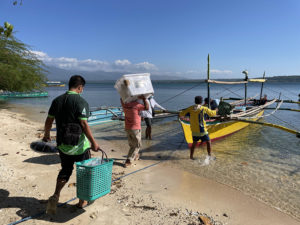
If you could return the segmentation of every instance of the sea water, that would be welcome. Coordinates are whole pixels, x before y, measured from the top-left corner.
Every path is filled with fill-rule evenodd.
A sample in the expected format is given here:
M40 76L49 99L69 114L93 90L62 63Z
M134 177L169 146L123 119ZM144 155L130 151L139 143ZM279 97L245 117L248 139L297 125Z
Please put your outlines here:
M184 139L181 127L176 117L167 119L155 121L153 127L153 140L143 140L142 155L143 160L153 160L158 161L166 159L166 166L176 167L230 186L264 202L269 205L300 219L300 139L289 133L273 128L251 124L244 129L230 136L212 143L212 150L216 160L204 166L206 154L206 145L195 150L195 160L189 160L189 151ZM178 110L193 104L194 96L198 95L207 96L207 84L187 83L157 83L153 82L156 101L167 109ZM120 106L120 97L113 87L113 82L109 83L95 83L86 85L83 96L89 103L90 107L109 106ZM114 122L114 123L91 127L100 144L102 139L110 141L120 149L125 156L128 150L127 145L127 138L124 132L124 122ZM280 97L286 99L297 101L299 92L300 83L284 83L265 83L264 92L270 99ZM265 117L260 121L279 124L294 129L300 129L300 112L278 111L273 115ZM10 103L34 107L38 107L47 111L51 102L56 96L65 92L67 88L51 87L47 88L50 98L10 100ZM244 97L244 85L232 86L216 85L211 84L211 98L230 97ZM260 92L260 84L248 84L248 97L254 96ZM281 108L293 108L300 109L300 105L294 104L283 104ZM265 111L266 116L271 111ZM143 138L145 128L143 123Z

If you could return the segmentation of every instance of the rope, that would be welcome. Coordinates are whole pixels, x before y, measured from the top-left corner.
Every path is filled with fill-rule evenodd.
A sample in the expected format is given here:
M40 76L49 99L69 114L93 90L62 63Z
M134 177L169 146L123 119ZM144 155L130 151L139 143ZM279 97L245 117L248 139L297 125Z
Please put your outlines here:
M190 90L203 84L201 83L199 84L198 84L190 88L185 90L182 92L172 97L171 97L168 99L160 103L161 104L165 104L163 103L167 102L172 99Z
M274 115L271 115L280 121L287 124L297 130L298 130L298 128L287 122L281 119Z
M168 155L168 157L160 161L144 167L140 169L134 171L119 177L113 180L112 179L112 184L113 183L126 177L136 173L147 169L157 165L166 161L170 159L171 155L177 150L173 151ZM31 216L27 217L9 224L7 225L13 225L21 223L32 219L37 218L45 214L46 212L47 211L43 211ZM68 203L73 201L77 199L77 197L75 197L65 202L58 205L57 207L61 207L67 204ZM184 142L184 137L183 139L177 148L177 149L181 148L181 147Z
M221 92L216 93L216 96L220 96L218 95L222 93L224 94L223 91L219 91ZM231 89L227 88L221 87L227 91L228 91ZM237 91L238 91L242 89L243 89L243 87L236 90ZM225 96L226 96L226 95L222 95ZM241 97L241 96L240 95L240 97Z
M265 87L267 89L275 93L281 94L281 92L275 91L269 88ZM290 100L293 100L291 98L283 94L282 95Z
M281 87L279 88L290 93L296 96L298 96L298 94L292 91L285 89Z

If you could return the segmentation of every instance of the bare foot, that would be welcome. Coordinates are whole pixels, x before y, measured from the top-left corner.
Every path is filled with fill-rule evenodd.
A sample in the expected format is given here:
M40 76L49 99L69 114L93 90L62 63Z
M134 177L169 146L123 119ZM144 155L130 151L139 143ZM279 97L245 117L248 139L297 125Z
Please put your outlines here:
M137 153L134 158L134 160L139 160L140 156L140 155L141 154Z
M125 163L124 164L125 169L126 168L132 165L132 164L129 159L126 159Z
M55 215L56 213L57 205L59 198L57 195L54 195L50 197L48 201L46 210L46 214L51 215Z
M82 200L80 199L78 203L76 205L77 208L83 208L87 206L88 205L88 201L84 200Z

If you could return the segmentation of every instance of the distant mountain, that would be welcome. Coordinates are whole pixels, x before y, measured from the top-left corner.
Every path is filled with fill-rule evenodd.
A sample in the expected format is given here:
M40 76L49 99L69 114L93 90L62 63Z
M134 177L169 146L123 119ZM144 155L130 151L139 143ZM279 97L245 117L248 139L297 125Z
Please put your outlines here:
M130 74L130 72L123 71L117 72L94 71L94 72L85 71L67 70L58 68L53 66L51 67L47 67L46 69L48 72L47 76L48 80L52 80L67 81L71 75L78 74L83 75L87 82L96 81L114 81L118 79L125 74ZM189 82L187 83L194 82L204 82L204 80L194 79L189 79L185 77L174 76L158 75L151 75L151 80L155 81L166 82ZM282 75L280 76L266 77L268 82L300 82L300 75ZM232 78L230 79L215 79L218 80L232 80L230 81L242 80L240 79Z
M124 72L114 72L96 71L92 72L86 71L66 70L55 67L47 67L46 69L48 72L47 76L48 80L53 80L66 81L69 79L71 75L77 74L81 75L88 81L114 81L118 79L123 75L126 74L130 74L130 72L122 71ZM156 75L152 75L151 73L151 79L154 80L183 80L186 78L174 76Z
M300 75L280 75L282 76L278 76L268 77L266 78L268 82L300 82Z

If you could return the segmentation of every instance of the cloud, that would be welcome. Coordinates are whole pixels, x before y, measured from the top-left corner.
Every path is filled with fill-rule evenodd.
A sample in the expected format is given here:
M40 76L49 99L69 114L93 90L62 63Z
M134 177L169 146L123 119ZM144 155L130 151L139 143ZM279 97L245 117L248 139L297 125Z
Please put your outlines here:
M219 74L217 75L222 74L228 74L226 75L232 74L232 71L230 70L223 70L213 69L209 71L213 74Z
M181 77L198 79L206 77L206 71L197 70L177 71L165 71L161 70L155 65L149 62L145 62L133 63L126 59L119 59L112 62L90 59L80 60L76 58L62 57L55 58L50 56L46 53L39 51L30 51L33 53L48 66L52 66L67 70L89 71L90 72L96 71L115 72L126 72L133 73L146 72L150 72L154 75L167 76L176 76ZM215 75L215 77L227 75L232 75L232 70L225 70L211 69L211 74Z
M100 71L111 72L116 71L139 72L149 72L156 71L159 69L155 65L148 62L143 62L135 64L131 63L128 59L116 60L112 63L105 61L89 59L80 60L76 58L61 57L57 58L51 57L47 54L43 52L39 51L30 51L37 56L37 58L43 61L46 65L53 66L63 69L69 70L90 71L90 72L95 71Z

